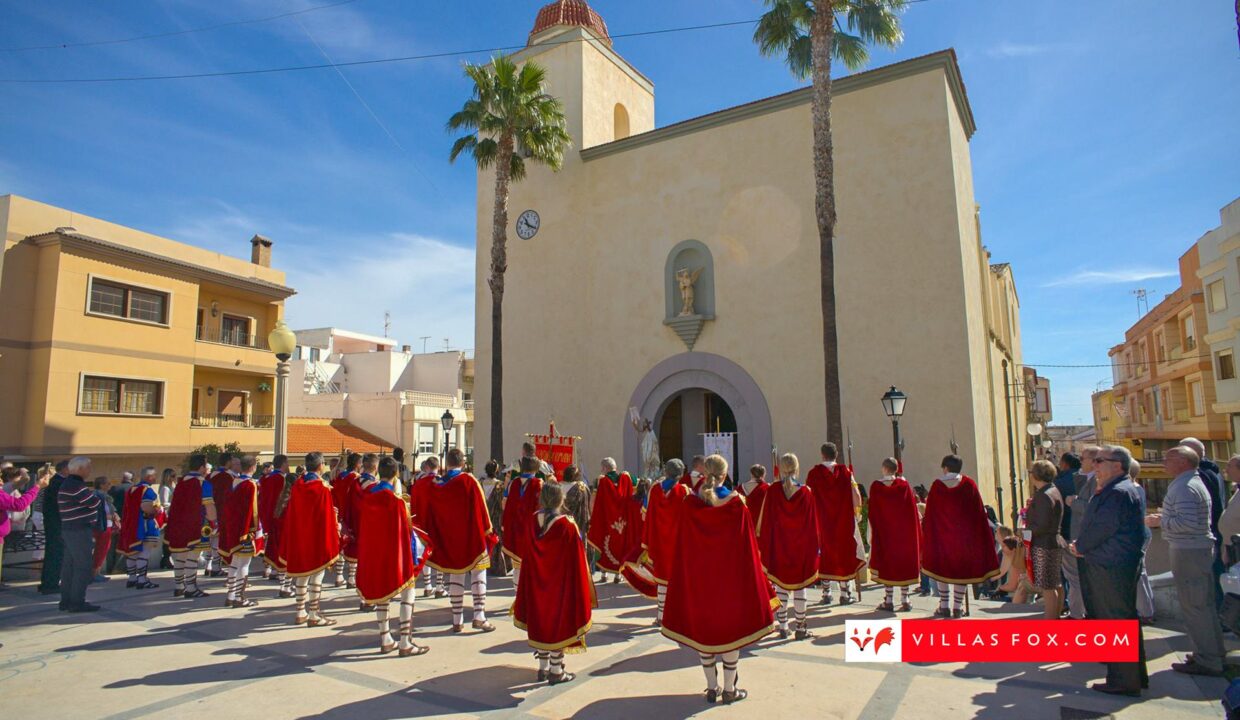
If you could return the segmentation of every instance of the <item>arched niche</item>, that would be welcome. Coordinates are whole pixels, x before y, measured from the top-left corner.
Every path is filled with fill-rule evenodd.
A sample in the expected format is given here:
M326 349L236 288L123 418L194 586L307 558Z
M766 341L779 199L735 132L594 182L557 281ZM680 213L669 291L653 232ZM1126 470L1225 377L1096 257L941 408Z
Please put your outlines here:
M673 247L668 256L665 267L665 320L670 321L682 316L683 302L677 275L682 270L699 273L694 285L693 315L705 319L713 319L715 314L715 288L713 266L713 258L707 246L696 240L684 240Z
M628 112L623 104L617 103L614 108L614 140L621 140L629 137L631 133L630 126L630 120Z

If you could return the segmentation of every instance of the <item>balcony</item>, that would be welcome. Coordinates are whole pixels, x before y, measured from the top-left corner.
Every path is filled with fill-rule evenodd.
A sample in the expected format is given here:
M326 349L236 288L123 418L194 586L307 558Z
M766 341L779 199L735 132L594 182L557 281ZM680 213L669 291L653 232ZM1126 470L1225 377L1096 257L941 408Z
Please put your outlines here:
M266 337L240 332L225 331L220 329L197 326L195 336L197 341L265 351L269 350Z
M221 414L219 415L199 415L191 417L190 424L192 428L241 429L249 429L270 430L274 429L274 415L239 415Z

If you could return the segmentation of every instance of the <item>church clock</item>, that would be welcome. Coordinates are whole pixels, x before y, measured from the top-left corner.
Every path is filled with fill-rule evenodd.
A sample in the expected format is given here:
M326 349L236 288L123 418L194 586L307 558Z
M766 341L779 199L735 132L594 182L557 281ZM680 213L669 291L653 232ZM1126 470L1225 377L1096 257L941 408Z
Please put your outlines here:
M528 240L534 237L538 232L540 225L540 218L538 213L531 209L523 212L519 217L516 223L516 232L521 239Z

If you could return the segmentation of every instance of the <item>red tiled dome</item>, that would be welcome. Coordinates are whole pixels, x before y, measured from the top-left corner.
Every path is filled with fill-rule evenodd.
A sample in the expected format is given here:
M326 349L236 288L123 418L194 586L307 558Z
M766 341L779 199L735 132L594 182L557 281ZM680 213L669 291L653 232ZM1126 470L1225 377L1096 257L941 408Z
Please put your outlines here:
M535 24L530 34L530 38L554 26L575 26L587 28L609 45L611 41L606 24L600 15L590 7L585 0L557 0L542 8L538 13Z

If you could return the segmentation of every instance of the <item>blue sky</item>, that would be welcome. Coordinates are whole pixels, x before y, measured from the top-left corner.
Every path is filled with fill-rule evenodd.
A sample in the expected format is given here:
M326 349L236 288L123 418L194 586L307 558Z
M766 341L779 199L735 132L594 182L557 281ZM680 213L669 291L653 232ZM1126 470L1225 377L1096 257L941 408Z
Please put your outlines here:
M443 123L469 93L459 65L486 55L259 76L97 85L0 84L0 194L12 192L243 257L255 231L274 238L276 262L301 292L288 306L294 326L335 325L381 334L384 309L393 311L392 335L416 346L472 346L474 171L467 165L449 166ZM1240 56L1232 3L1221 0L1048 2L928 0L910 6L904 17L906 42L894 51L874 51L871 67L953 46L958 54L979 130L972 142L976 195L993 261L1013 263L1020 295L1025 359L1051 378L1056 423L1090 422L1089 393L1111 376L1107 367L1056 369L1045 365L1107 364L1106 350L1137 317L1133 288L1149 289L1152 305L1175 287L1176 258L1218 221L1218 209L1240 194ZM479 0L469 3L357 0L349 4L266 22L139 42L0 53L0 78L65 78L187 73L345 61L523 44L541 1ZM618 39L616 49L656 83L657 123L662 125L793 88L799 85L778 60L759 57L747 26ZM193 28L328 4L332 0L178 0L114 3L67 0L55 3L0 3L0 48L92 41ZM757 18L759 0L678 1L592 0L615 34Z

